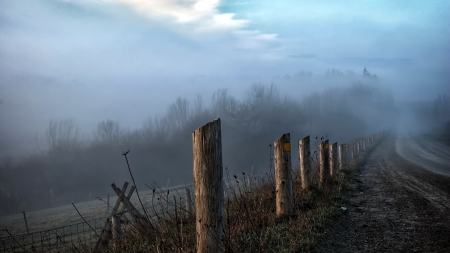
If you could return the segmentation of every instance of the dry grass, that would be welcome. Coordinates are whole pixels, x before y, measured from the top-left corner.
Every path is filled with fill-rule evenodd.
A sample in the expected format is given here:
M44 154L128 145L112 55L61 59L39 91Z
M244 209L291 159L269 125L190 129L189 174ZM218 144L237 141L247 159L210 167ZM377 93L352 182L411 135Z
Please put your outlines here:
M326 228L340 212L342 194L345 189L346 180L364 160L365 151L351 163L334 177L329 179L325 185L318 187L318 166L317 159L313 159L313 186L306 190L302 190L299 175L295 172L299 171L298 167L293 169L292 173L294 200L294 211L292 215L280 218L276 217L274 176L272 171L262 177L252 178L246 175L232 175L226 170L227 189L225 194L224 213L225 224L222 238L217 238L225 252L311 252L319 241ZM150 217L149 221L151 225L134 224L126 213L122 215L122 220L128 220L128 224L122 226L122 236L120 240L112 241L102 250L105 252L196 252L196 240L195 213L187 211L183 192L153 189L152 197L145 202L146 210ZM71 248L73 252L90 252L90 246L72 244ZM366 152L370 152L375 146L371 146Z
M244 175L238 176L227 176L228 184L234 186L228 188L225 200L225 222L224 235L222 244L225 252L310 252L318 242L324 230L339 212L341 196L344 188L345 172L339 172L337 176L329 181L327 185L322 187L314 186L307 190L302 190L298 176L293 174L294 206L294 213L288 217L277 218L275 212L275 188L273 174L268 174L258 179L254 178L250 179ZM176 207L175 211L157 214L152 220L155 229L148 229L139 231L133 230L125 234L120 242L115 245L115 252L196 252L196 244L195 221L192 213L187 213L179 203L173 203Z

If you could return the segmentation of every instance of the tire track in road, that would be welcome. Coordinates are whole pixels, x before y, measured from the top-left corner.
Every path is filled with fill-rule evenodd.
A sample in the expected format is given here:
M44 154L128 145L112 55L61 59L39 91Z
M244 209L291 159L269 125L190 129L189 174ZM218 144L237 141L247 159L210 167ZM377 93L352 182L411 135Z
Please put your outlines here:
M397 154L406 160L415 164L423 168L446 176L450 176L450 147L428 137L422 136L403 135L396 138L395 145L395 150Z
M446 147L440 147L433 143L430 145L420 145L417 143L430 143L428 138L416 137L424 142L414 141L414 136L409 136L406 138L402 138L396 137L395 142L388 143L388 145L395 145L395 147L380 149L382 153L379 157L381 158L379 165L384 174L397 184L402 186L412 192L415 193L429 201L437 208L442 211L450 210L450 195L437 187L413 175L413 166L417 171L417 165L426 165L427 167L431 167L430 160L429 158L420 160L418 154L410 153L405 153L405 148L407 144L410 147L417 147L413 149L409 149L409 152L421 152L421 154L426 154L430 157L437 157L441 158L446 156ZM404 157L414 157L418 158L413 160L414 164L409 163ZM402 146L403 155L398 153L398 145ZM440 152L435 151L437 146L437 148ZM406 142L406 144L401 142Z
M407 189L412 192L417 194L429 201L437 208L441 211L450 210L450 202L449 195L430 184L419 180L413 176L410 175L401 170L396 169L392 161L387 160L379 163L380 168L384 173L388 177L397 184Z

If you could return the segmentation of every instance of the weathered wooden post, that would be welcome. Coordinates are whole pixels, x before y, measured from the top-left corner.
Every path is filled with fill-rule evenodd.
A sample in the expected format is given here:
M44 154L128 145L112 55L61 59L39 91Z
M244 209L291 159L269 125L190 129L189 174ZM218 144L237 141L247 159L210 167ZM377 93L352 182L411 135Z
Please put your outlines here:
M347 144L346 147L346 164L350 164L352 160L351 145L352 144Z
M342 157L343 161L342 159L342 162L344 168L348 163L348 144L346 143L342 145L343 156Z
M342 170L344 166L345 156L345 144L341 144L340 146L339 144L338 151L338 156L339 170Z
M276 200L276 213L278 217L289 215L293 212L293 196L291 176L291 152L290 134L286 133L274 142L275 173Z
M360 144L359 140L356 144L356 156L358 156L360 152Z
M301 178L302 188L305 189L309 188L312 184L312 173L311 164L310 143L310 136L306 136L301 140L299 142L299 150L300 168L300 172Z
M197 240L197 253L214 253L223 251L222 242L224 227L224 218L223 180L222 150L221 135L221 122L219 118L199 128L192 133L193 145L193 160L194 174L195 196L196 222Z
M351 153L351 161L353 161L355 156L356 156L355 151L355 144L354 143L350 145L352 146Z
M189 216L193 212L192 203L190 190L189 188L185 188L185 198L186 210Z
M338 166L338 146L337 141L330 146L330 176L333 177L336 175Z
M330 141L326 140L319 145L320 166L319 175L319 181L320 185L322 185L326 183L330 174L330 169L329 164L330 166L329 157L329 142Z
M112 239L114 244L114 248L117 250L119 246L122 234L121 227L120 215L112 215L114 216L111 216L112 227L111 225L112 233Z

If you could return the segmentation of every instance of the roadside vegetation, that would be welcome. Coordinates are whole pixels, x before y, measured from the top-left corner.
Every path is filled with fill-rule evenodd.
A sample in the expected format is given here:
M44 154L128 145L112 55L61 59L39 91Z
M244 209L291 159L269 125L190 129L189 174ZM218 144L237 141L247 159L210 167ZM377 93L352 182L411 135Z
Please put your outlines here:
M314 153L313 157L314 185L306 190L302 190L298 167L293 170L294 210L292 215L277 219L275 212L275 191L274 176L272 171L260 177L249 176L244 173L237 175L232 175L226 170L226 179L228 187L226 193L224 210L225 214L225 225L221 242L224 252L311 252L320 241L325 230L333 220L345 212L346 208L341 205L342 197L346 190L346 184L364 160L364 156L375 147L371 146L364 151L350 164L340 171L326 185L318 186L318 176L317 149ZM196 242L195 213L187 211L182 201L177 202L175 197L170 205L176 209L169 212L161 213L152 212L152 228L143 229L138 226L129 226L129 230L123 234L121 241L111 241L108 248L103 251L126 252L196 252ZM152 210L163 210L156 201L156 206Z

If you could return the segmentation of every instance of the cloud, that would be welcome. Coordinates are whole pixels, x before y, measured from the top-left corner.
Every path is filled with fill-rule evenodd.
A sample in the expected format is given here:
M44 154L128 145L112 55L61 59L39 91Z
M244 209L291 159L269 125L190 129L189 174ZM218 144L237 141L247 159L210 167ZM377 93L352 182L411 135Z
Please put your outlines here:
M162 1L156 0L143 1L139 0L102 0L114 4L122 4L152 19L171 20L173 25L183 33L199 40L203 38L208 38L208 34L223 34L228 37L218 37L228 39L223 43L228 43L235 46L237 49L256 50L270 50L275 47L279 47L281 42L278 41L277 34L268 34L254 29L250 29L250 20L236 18L234 13L220 13L219 8L220 0L166 0Z
M103 0L106 2L122 4L131 8L149 17L154 18L171 19L180 25L188 25L192 28L191 32L205 32L229 30L235 30L244 29L249 22L246 20L235 19L233 13L219 13L217 9L220 1L216 0L166 0L162 1L156 0L143 1L139 0Z

